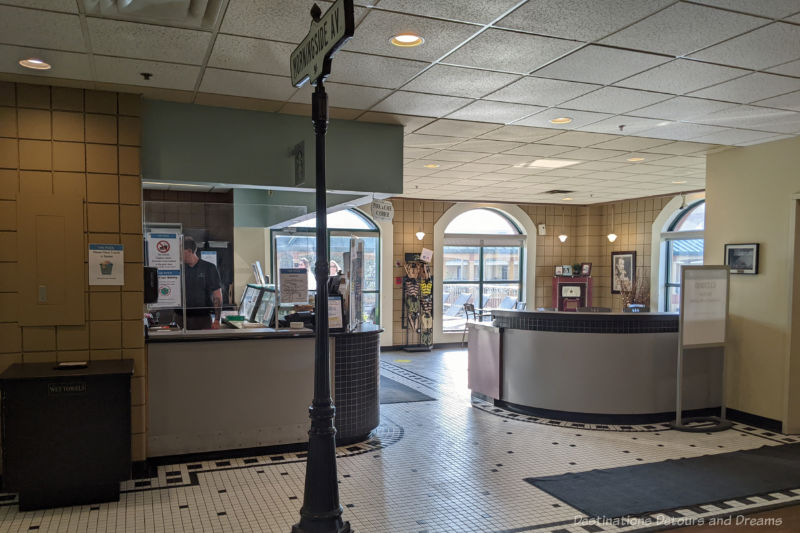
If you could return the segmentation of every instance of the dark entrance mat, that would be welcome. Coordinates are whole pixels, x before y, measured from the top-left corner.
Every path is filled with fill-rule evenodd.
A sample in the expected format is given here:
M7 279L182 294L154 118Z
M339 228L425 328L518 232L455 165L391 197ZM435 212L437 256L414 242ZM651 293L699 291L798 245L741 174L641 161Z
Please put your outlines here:
M386 404L412 402L427 401L435 400L435 399L405 385L381 375L379 392L380 404Z
M611 518L649 513L757 495L800 487L800 443L775 446L766 446L757 449L647 464L537 478L525 478L526 481L592 517Z

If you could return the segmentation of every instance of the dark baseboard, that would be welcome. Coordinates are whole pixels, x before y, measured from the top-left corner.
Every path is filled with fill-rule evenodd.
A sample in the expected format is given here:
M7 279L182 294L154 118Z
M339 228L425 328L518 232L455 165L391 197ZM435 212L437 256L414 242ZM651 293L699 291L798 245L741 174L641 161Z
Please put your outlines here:
M772 419L730 408L726 409L726 418L731 420L777 433L782 433L782 422Z
M448 343L437 343L433 345L433 349L461 348L466 349L465 345L459 342L452 342ZM381 351L404 351L405 345L391 345L389 346L381 346Z

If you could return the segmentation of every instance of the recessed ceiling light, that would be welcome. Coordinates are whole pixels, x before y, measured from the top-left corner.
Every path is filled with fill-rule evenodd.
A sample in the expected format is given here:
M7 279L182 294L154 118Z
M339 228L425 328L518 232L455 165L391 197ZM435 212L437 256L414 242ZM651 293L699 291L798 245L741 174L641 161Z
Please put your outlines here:
M628 158L627 161L632 162L639 162L644 160L646 158L640 157L631 157L633 158Z
M424 40L421 36L411 33L403 33L393 36L390 40L391 44L400 47L414 47L422 44Z
M565 201L570 201L574 199L570 197L566 197L562 199Z
M50 64L40 59L36 58L29 58L18 61L20 65L26 68L37 70L49 70L52 68Z
M665 126L671 124L671 122L669 121L663 121L659 123L656 125L660 127L662 126Z
M580 161L576 161L555 159L538 159L528 164L529 167L550 168L560 168L580 163Z
M550 119L549 122L555 124L566 124L570 123L574 120L573 119L569 117L555 117L557 118Z
M439 168L440 165L438 164L431 163L430 164L426 164L425 163L424 168L434 169L435 168Z
M681 180L683 181L672 181L673 184L684 184L688 181L685 180Z

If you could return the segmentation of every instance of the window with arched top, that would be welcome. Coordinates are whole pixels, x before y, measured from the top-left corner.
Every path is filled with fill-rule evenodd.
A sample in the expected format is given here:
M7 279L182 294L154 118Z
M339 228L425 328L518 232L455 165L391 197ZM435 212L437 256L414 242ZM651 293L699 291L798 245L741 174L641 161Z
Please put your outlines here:
M506 215L498 210L483 208L476 208L458 215L445 228L443 252L443 331L463 331L465 319L464 304L472 304L478 309L488 310L502 308L511 309L515 307L523 291L522 285L523 281L522 270L524 236L514 222Z
M669 312L678 312L680 305L680 293L681 267L685 265L702 265L704 252L705 200L701 200L682 209L675 217L668 227L667 231L662 234L662 239L665 244L665 262L664 283L665 294L663 310Z

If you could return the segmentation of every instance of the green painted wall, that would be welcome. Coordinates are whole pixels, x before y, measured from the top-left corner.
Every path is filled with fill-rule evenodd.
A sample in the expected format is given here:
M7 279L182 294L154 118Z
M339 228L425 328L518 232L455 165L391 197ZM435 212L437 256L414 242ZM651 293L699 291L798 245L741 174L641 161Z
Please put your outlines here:
M313 189L315 180L314 133L310 118L298 116L150 100L143 100L141 165L143 178L147 180L174 180L234 185L294 187L294 161L291 151L300 142L305 142L305 189ZM326 138L327 148L327 186L329 190L399 194L402 190L402 126L334 120L330 124Z
M234 189L234 227L250 227L269 228L296 217L316 211L315 194L311 192L279 191L270 191L258 189ZM326 198L327 206L331 207L354 201L362 196L346 194L328 193Z

